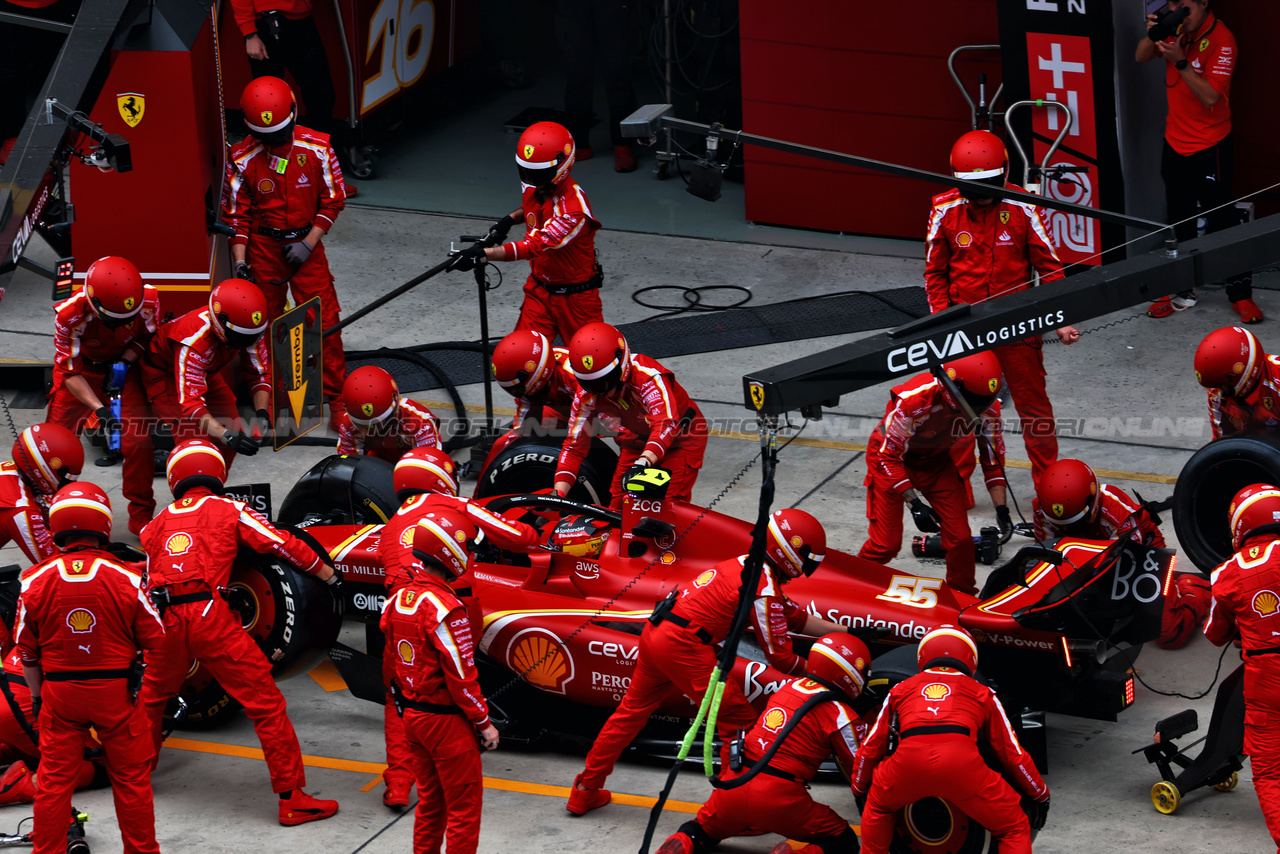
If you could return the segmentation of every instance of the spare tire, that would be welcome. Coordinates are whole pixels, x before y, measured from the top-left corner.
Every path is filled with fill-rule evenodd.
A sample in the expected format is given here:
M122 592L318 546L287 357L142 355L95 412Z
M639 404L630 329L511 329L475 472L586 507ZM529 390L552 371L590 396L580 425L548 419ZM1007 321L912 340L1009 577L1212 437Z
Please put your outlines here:
M1186 463L1178 476L1173 497L1173 521L1182 552L1204 573L1209 573L1233 554L1228 517L1228 508L1234 495L1241 489L1255 483L1280 484L1280 435L1270 432L1256 432L1216 440L1197 451Z
M343 524L350 525L383 524L400 508L393 487L393 465L380 457L333 455L320 461L299 479L281 504L276 521L277 525L302 525L320 521L326 524Z
M499 495L532 493L552 486L561 449L560 444L546 437L530 436L515 441L501 451L485 471L481 472L475 494L476 499ZM567 497L580 503L609 506L613 475L617 466L618 454L600 439L593 439L587 456L579 470L578 480Z

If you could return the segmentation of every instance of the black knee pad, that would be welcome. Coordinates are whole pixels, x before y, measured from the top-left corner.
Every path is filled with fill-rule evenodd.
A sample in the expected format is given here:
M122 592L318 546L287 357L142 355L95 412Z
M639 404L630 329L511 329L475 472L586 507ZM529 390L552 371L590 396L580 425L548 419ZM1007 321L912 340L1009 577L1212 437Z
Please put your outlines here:
M677 830L687 835L692 841L694 848L695 854L700 854L713 848L721 841L712 837L693 819L684 823Z
M841 835L814 843L826 854L857 854L860 850L860 839L851 827L847 827Z

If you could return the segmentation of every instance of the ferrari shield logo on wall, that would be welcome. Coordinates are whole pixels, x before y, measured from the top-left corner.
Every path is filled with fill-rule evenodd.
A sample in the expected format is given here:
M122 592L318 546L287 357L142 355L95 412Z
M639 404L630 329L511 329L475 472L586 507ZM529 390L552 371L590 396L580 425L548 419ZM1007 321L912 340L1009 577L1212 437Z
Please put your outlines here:
M117 95L117 104L120 115L129 127L135 127L143 120L145 109L145 95L138 93L122 93Z
M765 390L762 383L754 381L749 383L749 392L752 403L757 410L761 410L765 401Z

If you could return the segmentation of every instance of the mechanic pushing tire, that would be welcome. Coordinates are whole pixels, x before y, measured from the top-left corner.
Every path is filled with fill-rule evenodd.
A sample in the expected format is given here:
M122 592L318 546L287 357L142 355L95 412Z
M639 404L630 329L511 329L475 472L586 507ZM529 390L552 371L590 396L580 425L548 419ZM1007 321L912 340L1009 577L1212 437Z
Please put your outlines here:
M512 443L496 455L485 471L481 473L475 495L476 499L498 495L530 493L549 488L554 480L561 448L559 443L544 437L531 436ZM608 506L611 499L610 492L614 470L617 466L617 454L601 440L593 439L586 459L579 470L577 482L570 491L568 498L583 503Z
M1173 497L1173 520L1182 551L1206 575L1232 555L1231 536L1224 512L1239 489L1255 483L1280 484L1280 433L1256 431L1251 433L1220 438L1200 449L1186 463L1178 476Z

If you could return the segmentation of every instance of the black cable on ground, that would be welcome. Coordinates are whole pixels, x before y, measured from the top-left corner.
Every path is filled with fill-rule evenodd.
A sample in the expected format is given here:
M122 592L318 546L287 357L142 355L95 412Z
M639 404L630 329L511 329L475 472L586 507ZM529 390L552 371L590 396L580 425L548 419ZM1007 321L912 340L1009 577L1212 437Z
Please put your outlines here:
M715 285L692 287L673 285L659 285L645 287L634 291L631 298L636 303L644 307L663 312L644 319L645 322L686 312L711 312L741 307L751 300L753 294L748 288L734 285ZM714 290L732 290L746 295L740 299L728 305L703 305L701 301L703 293ZM641 298L641 294L660 290L674 290L679 292L686 305L668 305L646 302Z

